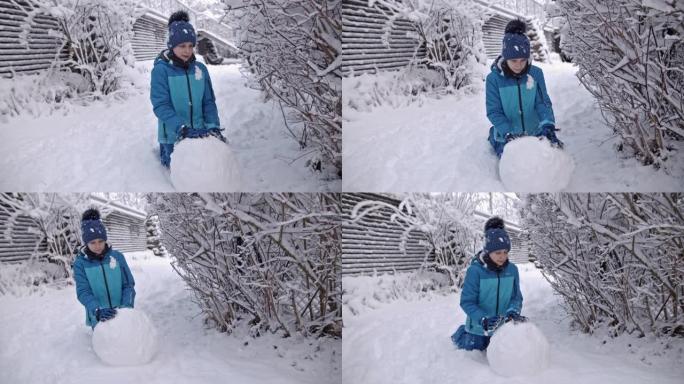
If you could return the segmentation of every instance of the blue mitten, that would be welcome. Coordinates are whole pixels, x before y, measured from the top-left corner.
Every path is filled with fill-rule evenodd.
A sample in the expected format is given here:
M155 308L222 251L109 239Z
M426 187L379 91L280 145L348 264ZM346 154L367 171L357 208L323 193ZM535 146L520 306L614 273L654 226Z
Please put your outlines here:
M99 321L106 321L114 318L115 317L117 312L116 309L110 308L99 308L95 310L96 318Z

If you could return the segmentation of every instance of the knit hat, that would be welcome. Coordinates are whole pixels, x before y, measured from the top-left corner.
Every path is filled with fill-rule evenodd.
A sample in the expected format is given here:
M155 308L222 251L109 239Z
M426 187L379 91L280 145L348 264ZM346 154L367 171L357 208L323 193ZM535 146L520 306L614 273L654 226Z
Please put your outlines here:
M100 212L96 209L88 209L83 213L81 223L82 241L83 239L84 244L88 244L91 241L97 239L107 240L107 236L106 229L103 223L100 218Z
M484 250L488 253L504 249L510 252L511 246L510 239L504 227L504 220L498 217L491 217L485 224L485 243Z
M502 55L505 60L525 58L530 58L530 41L526 34L526 25L522 20L516 19L509 22L506 27L503 39Z
M169 32L167 44L168 49L172 49L180 44L187 42L191 42L194 47L197 41L195 30L189 21L189 15L184 11L176 11L170 17L168 23Z

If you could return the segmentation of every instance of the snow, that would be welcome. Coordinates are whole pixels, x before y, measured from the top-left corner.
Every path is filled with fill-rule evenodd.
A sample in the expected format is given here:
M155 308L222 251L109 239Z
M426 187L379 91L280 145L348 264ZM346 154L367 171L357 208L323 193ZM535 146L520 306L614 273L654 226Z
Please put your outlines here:
M169 264L169 260L152 256L150 252L124 254L136 280L136 308L146 313L157 329L159 340L159 352L149 364L140 366L112 367L101 362L92 349L90 327L86 326L83 306L77 300L73 285L63 288L45 287L34 294L19 297L8 295L0 296L0 382L17 384L30 383L71 384L174 383L260 383L307 384L340 383L340 341L326 338L310 339L295 336L288 338L268 333L256 338L250 337L247 327L239 327L229 334L206 329L193 295ZM0 262L0 270L6 266Z
M242 183L240 176L240 168L235 155L231 148L217 138L212 136L204 138L198 138L184 139L176 145L172 154L170 172L173 185L177 191L193 192L218 191L236 191L241 189Z
M149 72L152 66L151 60L138 63L128 76L134 79L140 92L124 100L96 101L87 106L66 105L53 114L47 114L42 103L34 101L29 107L42 113L38 117L25 113L18 116L0 116L0 189L25 192L42 191L60 192L93 191L165 192L174 190L168 170L160 164L157 138L157 120L153 113L149 98ZM212 79L222 128L240 164L244 190L256 192L275 191L338 191L342 181L333 177L312 172L306 164L312 155L303 152L287 130L279 106L271 101L264 102L262 92L246 87L240 64L207 66ZM11 89L11 85L3 83L3 88Z
M549 350L549 344L545 335L533 324L529 322L516 324L509 322L500 327L492 337L486 353L488 363L494 372L504 377L527 376L540 373L548 366Z
M572 158L559 148L552 147L548 140L534 137L524 137L512 141L505 146L503 154L499 163L499 174L504 185L508 191L525 192L557 192L563 190L568 184L572 176L575 166Z
M403 103L399 100L392 100L390 105L374 106L370 112L363 103L372 93L361 93L382 77L364 76L356 78L343 78L344 107L343 112L343 190L349 192L413 191L418 192L443 191L505 191L505 186L497 176L498 160L486 138L491 125L486 116L484 92L469 96L445 96L437 98L411 96L418 101ZM640 165L637 160L615 151L614 146L619 140L606 125L596 102L575 76L577 69L570 64L557 61L553 64L534 63L543 69L549 94L553 102L559 138L565 145L565 151L575 160L575 171L565 191L595 192L608 191L649 191L653 192L680 191L684 189L684 151L674 152L667 169L656 170L652 167ZM357 109L351 108L349 104L358 105ZM384 99L386 95L373 95Z
M465 315L459 305L460 294L440 291L422 291L419 286L413 293L395 294L390 298L375 294L376 285L367 281L383 279L382 288L390 285L389 280L406 281L405 272L394 275L343 277L344 328L342 345L343 357L343 383L397 384L402 383L467 383L477 384L520 383L531 384L554 383L621 384L654 383L671 384L680 383L684 372L684 340L677 338L659 340L648 337L641 338L626 334L617 338L609 338L605 329L596 329L592 336L572 329L570 319L549 284L532 264L518 264L522 292L524 297L522 315L529 318L549 339L549 367L537 375L511 378L500 377L489 367L486 356L482 352L457 350L449 337L465 320Z
M142 365L149 363L157 352L157 332L149 318L143 311L129 308L119 308L114 318L97 324L94 330L92 340L93 349L99 358L108 365L117 366Z

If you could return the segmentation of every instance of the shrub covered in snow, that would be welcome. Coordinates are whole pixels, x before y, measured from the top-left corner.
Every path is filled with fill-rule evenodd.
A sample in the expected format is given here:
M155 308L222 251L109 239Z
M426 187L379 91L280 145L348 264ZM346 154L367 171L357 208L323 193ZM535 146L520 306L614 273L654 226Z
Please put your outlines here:
M371 3L383 6L376 8L387 13L388 19L384 31L388 37L395 29L395 19L402 18L412 21L416 27L417 33L414 37L418 44L425 47L427 54L425 59L415 58L422 64L435 71L441 75L443 90L449 93L463 89L480 89L485 71L486 58L482 41L482 25L486 12L485 8L471 1L461 0L378 0Z
M681 69L684 62L684 8L679 0L619 0L604 2L588 0L558 0L557 4L567 23L564 29L562 47L579 67L578 78L598 101L608 123L622 140L617 149L628 149L644 164L652 164L657 167L667 164L670 150L684 150L684 74Z
M625 332L641 335L684 335L684 260L681 255L684 242L684 193L644 194L611 193L591 194L568 194L540 194L527 196L523 210L524 225L531 235L531 252L536 256L544 274L554 288L564 299L567 310L581 330L588 332L599 326L608 326L615 335Z
M22 266L15 270L26 276L17 275L13 280L21 284L37 284L41 282L48 282L52 279L72 276L71 264L76 253L76 248L81 244L80 233L80 224L81 214L88 206L88 194L11 193L1 193L0 198L0 210L8 216L2 236L11 243L15 241L25 241L25 224L20 223L20 218L31 218L35 224L28 229L35 237L35 245L28 264ZM57 269L44 266L46 262L56 265Z
M69 54L66 62L57 58L53 64L53 70L67 70L80 74L88 85L87 92L93 99L118 91L122 86L124 67L133 65L134 61L131 43L133 32L132 27L138 11L135 0L93 0L89 1L69 0L38 0L37 3L42 11L56 18L60 29L55 32L62 42L62 49L67 49Z
M48 114L60 109L68 108L68 101L84 104L95 99L120 98L140 91L140 76L133 67L135 61L131 45L133 35L132 26L140 12L134 0L96 0L90 1L68 0L34 0L27 4L19 5L28 15L19 38L31 31L35 16L46 15L57 19L58 29L50 31L50 35L56 37L59 44L55 57L48 69L32 75L16 74L10 79L0 79L0 115L17 115L25 112L34 115ZM68 57L63 58L64 51Z
M394 212L390 219L403 227L400 247L403 251L412 231L418 231L424 233L427 239L426 250L426 261L430 254L434 254L435 263L424 263L423 267L433 268L448 275L452 285L461 285L466 262L475 251L477 237L472 229L479 227L474 218L474 211L480 201L479 197L475 194L457 193L434 195L417 193L408 195L398 207L382 201L369 200L361 202L355 206L351 214L351 219L355 221L379 209L389 209Z
M342 279L344 288L342 296L344 315L356 316L389 303L399 300L412 301L425 299L435 292L452 293L454 288L448 278L444 274L422 270L418 271L368 276L346 276Z
M240 34L240 47L252 71L257 74L259 87L280 106L288 123L304 126L300 133L291 128L291 133L303 148L313 148L314 153L309 164L315 171L330 166L340 176L342 170L341 69L341 1L325 2L309 0L296 2L285 0L244 0L241 7L236 7L236 17Z
M222 331L229 331L239 323L249 323L256 336L265 330L274 332L281 331L286 335L297 333L308 335L341 335L341 309L339 196L323 194L237 194L160 194L150 196L152 210L159 215L165 244L174 259L172 266L193 290L208 323Z

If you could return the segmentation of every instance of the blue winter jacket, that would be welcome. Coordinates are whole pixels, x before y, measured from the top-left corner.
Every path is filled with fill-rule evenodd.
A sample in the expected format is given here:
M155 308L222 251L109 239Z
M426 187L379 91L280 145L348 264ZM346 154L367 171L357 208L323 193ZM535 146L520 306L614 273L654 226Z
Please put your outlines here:
M464 284L461 294L460 305L467 315L465 327L467 332L484 336L484 331L481 325L482 317L505 316L508 311L513 310L520 314L523 299L520 289L518 268L510 261L503 270L499 272L489 269L483 260L484 251L481 251L472 261L466 273Z
M551 101L547 92L543 72L539 67L531 65L527 74L520 79L516 79L505 75L501 67L503 60L500 56L494 62L491 67L491 71L486 78L486 106L487 116L494 128L495 140L501 142L505 142L505 135L509 133L519 135L528 135L537 136L541 134L541 127L546 124L556 125Z
M73 265L74 279L76 284L77 298L84 305L86 313L86 324L93 327L98 323L95 314L95 309L100 308L133 307L136 293L134 288L135 282L123 254L110 248L101 261L90 259L83 249L78 253Z
M220 127L220 123L210 76L205 65L196 61L191 62L187 70L175 64L169 57L169 50L164 50L155 60L151 76L151 86L150 97L154 112L158 119L158 142L165 144L172 144L176 141L179 128L184 125L197 129L208 129Z

